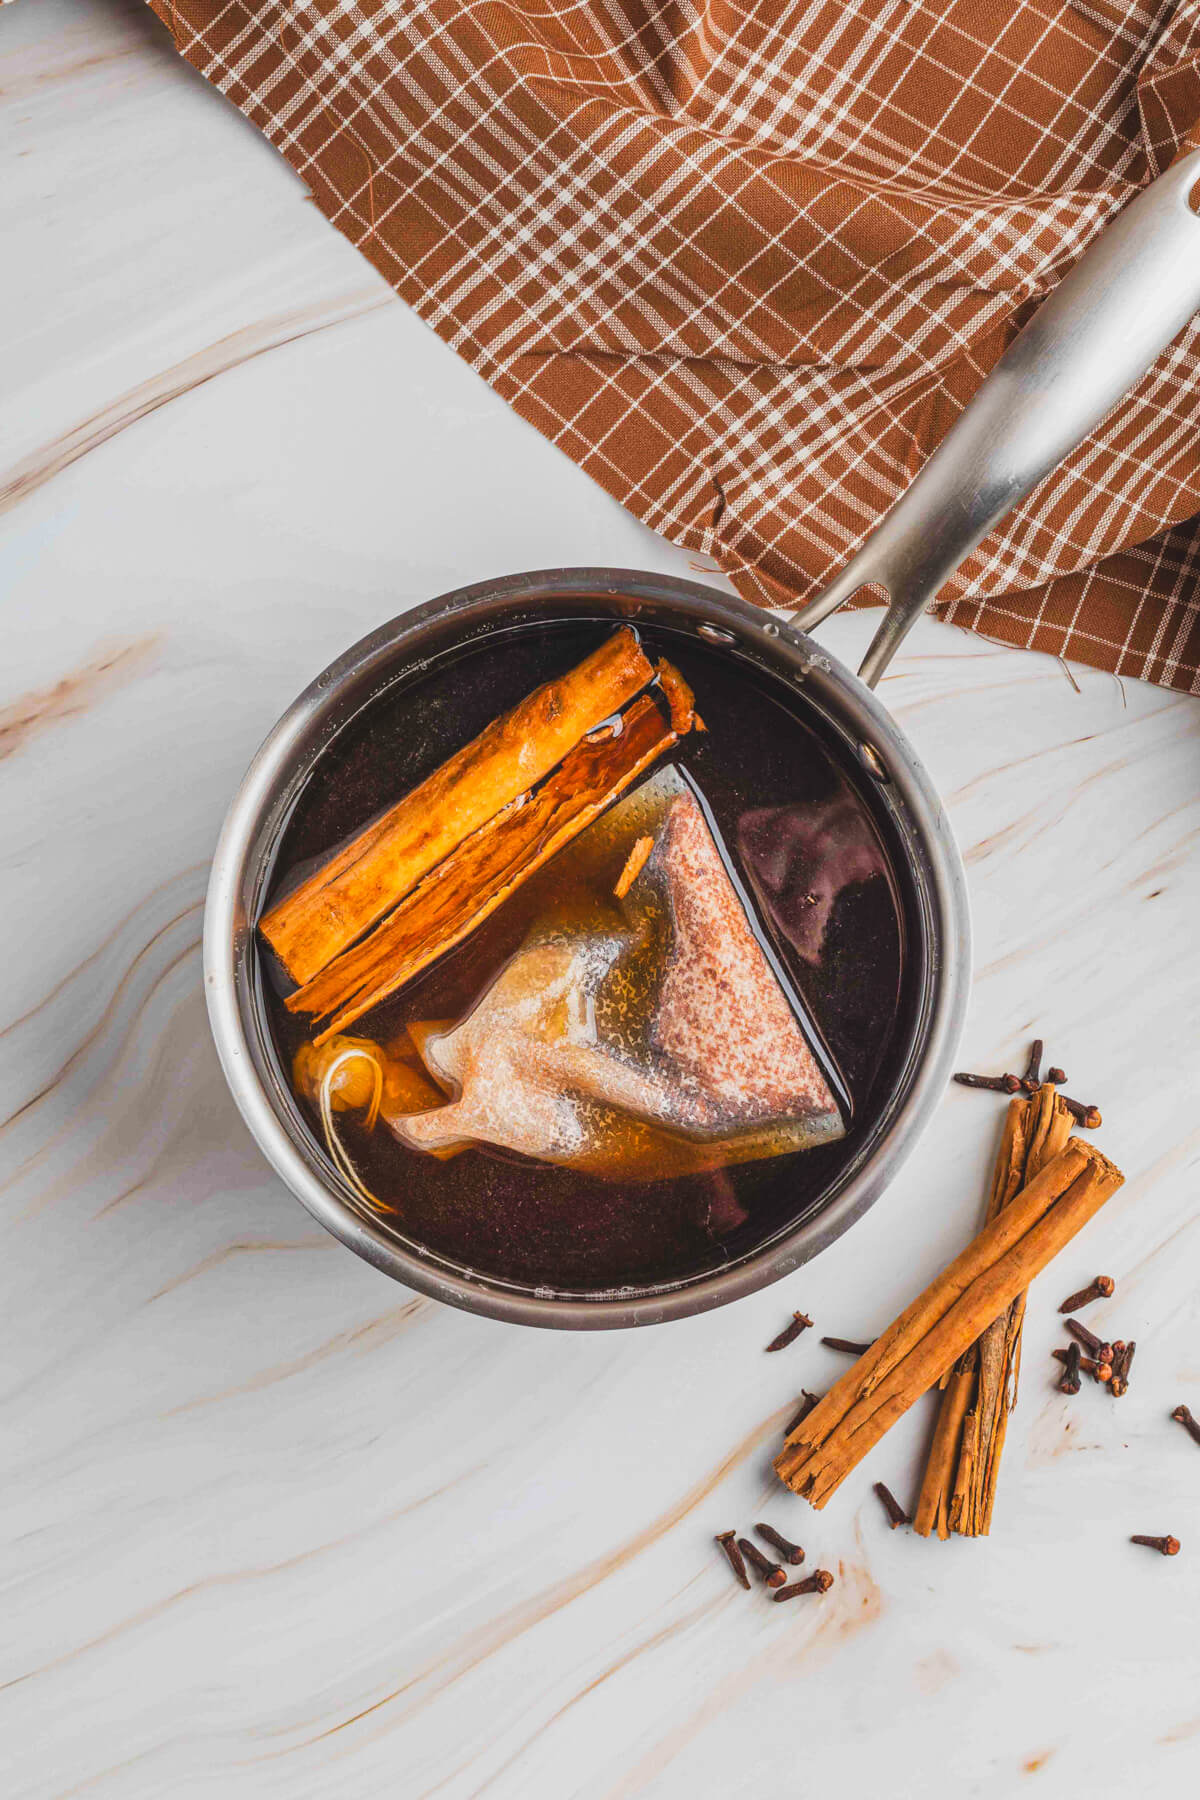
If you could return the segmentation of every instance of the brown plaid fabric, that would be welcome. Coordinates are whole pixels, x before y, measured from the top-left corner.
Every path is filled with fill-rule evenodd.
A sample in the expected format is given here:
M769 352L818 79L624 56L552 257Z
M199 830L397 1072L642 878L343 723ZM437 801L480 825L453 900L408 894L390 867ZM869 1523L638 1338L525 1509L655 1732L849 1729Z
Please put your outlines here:
M778 604L808 597L838 568L920 466L1034 306L1133 191L1162 169L1200 124L1200 0L670 0L150 0L184 54L267 134L309 184L322 209L413 307L515 407L648 525L719 562L746 596ZM1193 323L1103 426L984 543L945 592L943 615L994 637L1200 692L1200 323Z

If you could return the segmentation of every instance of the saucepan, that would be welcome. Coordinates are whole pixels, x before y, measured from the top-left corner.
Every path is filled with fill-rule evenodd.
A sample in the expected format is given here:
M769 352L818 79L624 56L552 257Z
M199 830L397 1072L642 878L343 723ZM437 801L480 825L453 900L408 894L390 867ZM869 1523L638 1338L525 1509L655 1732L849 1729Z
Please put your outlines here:
M350 1249L411 1288L479 1313L523 1324L580 1330L662 1322L727 1303L788 1274L846 1230L882 1193L927 1124L950 1073L965 1013L971 969L969 910L961 860L936 793L913 748L873 690L919 613L987 532L1100 421L1200 307L1200 222L1188 204L1200 174L1200 153L1188 153L1141 192L1114 220L1023 329L924 468L834 583L788 623L707 586L636 571L564 568L508 577L451 593L398 617L350 648L305 690L271 731L232 802L215 854L206 907L203 963L210 1020L222 1067L237 1105L268 1160L307 1209ZM771 1238L696 1279L584 1294L521 1286L451 1262L405 1236L400 1224L365 1207L332 1166L302 1116L275 1055L264 1013L254 934L286 823L317 761L347 724L389 687L500 634L571 618L626 621L701 640L779 683L853 756L903 860L910 894L912 1002L905 1045L850 1157L819 1201ZM808 632L867 583L886 589L890 603L857 677L819 646Z

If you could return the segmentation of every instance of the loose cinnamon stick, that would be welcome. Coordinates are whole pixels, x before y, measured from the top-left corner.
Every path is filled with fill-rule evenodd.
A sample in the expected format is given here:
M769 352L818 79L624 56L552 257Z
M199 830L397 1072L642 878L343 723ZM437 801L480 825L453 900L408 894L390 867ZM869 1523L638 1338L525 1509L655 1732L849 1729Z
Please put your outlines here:
M963 1359L960 1373L943 1395L914 1521L914 1530L927 1537L934 1528L945 1539L952 1529L963 1535L986 1535L990 1525L1009 1413L1015 1402L1025 1301L1022 1293L998 1320L994 1320ZM1016 1097L1010 1103L990 1188L986 1219L990 1221L1067 1144L1071 1120L1069 1111L1051 1086L1044 1083L1031 1099Z
M936 1528L939 1538L946 1539L951 1533L950 1517L957 1489L959 1501L956 1511L961 1517L962 1504L959 1465L965 1436L974 1431L974 1405L978 1383L978 1350L972 1345L944 1390L914 1519L914 1531L924 1537ZM985 1222L990 1222L1025 1184L1024 1173L1030 1135L1031 1111L1029 1100L1014 1096L1007 1109L1002 1137L991 1179ZM966 1423L969 1413L972 1419L969 1433Z
M581 741L539 788L492 818L440 864L375 929L287 999L288 1010L327 1020L315 1040L318 1045L394 992L476 928L521 884L607 807L651 763L679 739L664 721L655 698L643 695L625 712L620 734Z
M1008 1417L1016 1398L1026 1297L1024 1291L1016 1296L1004 1315L994 1321L981 1336L978 1346L978 1385L975 1412L976 1444L970 1479L964 1485L964 1502L956 1529L963 1536L988 1535ZM1024 1183L1028 1183L1064 1148L1070 1137L1071 1115L1053 1088L1044 1083L1028 1103L1028 1139L1024 1163Z
M913 1524L914 1532L926 1538L934 1529L943 1541L951 1536L950 1509L955 1487L965 1420L975 1395L977 1372L973 1357L953 1371L943 1392Z
M774 1466L783 1481L819 1509L873 1445L1014 1300L1123 1182L1122 1174L1094 1148L1075 1138L1001 1210L986 1228L925 1290L837 1383L788 1439Z
M623 626L580 664L559 679L543 685L467 744L265 915L260 930L291 977L305 984L397 903L473 833L544 778L593 730L632 700L656 674L632 630ZM669 692L672 710L684 704L682 696Z

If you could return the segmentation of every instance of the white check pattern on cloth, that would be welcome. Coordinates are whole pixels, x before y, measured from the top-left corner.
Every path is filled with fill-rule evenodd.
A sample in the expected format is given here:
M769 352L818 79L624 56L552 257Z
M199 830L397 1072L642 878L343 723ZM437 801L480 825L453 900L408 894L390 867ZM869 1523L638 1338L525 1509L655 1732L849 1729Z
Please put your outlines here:
M1034 306L1123 202L1200 131L1200 1L1132 5L1111 0L764 0L753 6L671 0L150 0L184 54L264 130L310 185L320 206L418 312L516 407L642 519L677 542L713 556L750 598L783 603L807 597L835 572L916 472ZM1200 692L1200 611L1194 593L1200 540L1200 327L1192 325L1094 434L983 544L944 592L944 615L988 634Z

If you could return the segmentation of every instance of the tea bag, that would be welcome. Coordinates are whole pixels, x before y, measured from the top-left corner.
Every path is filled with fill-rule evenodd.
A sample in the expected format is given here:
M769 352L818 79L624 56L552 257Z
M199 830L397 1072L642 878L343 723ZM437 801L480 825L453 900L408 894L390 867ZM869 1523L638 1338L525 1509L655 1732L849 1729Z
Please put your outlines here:
M614 1178L657 1179L790 1152L839 1138L845 1130L839 1109L713 837L700 800L676 769L668 767L620 802L583 834L555 866L557 891L573 900L547 904L516 953L460 1023L419 1036L420 1054L438 1086L454 1095L447 1104L387 1123L406 1144L436 1153L476 1143Z

